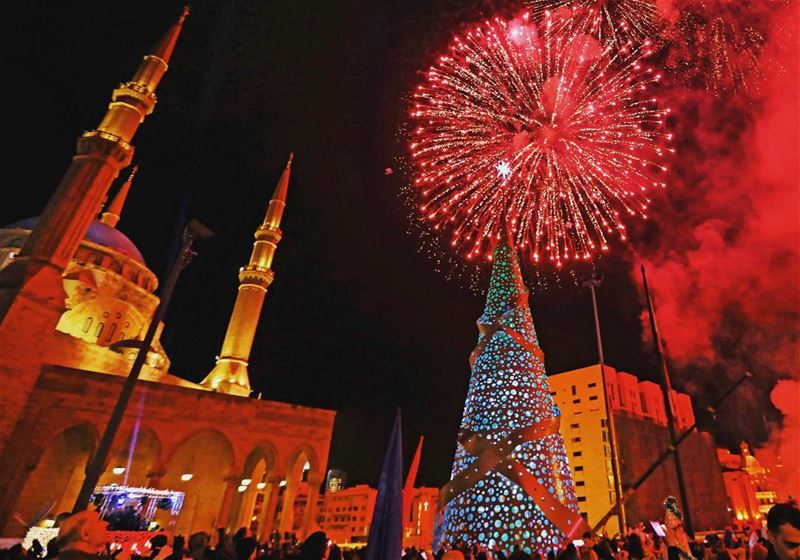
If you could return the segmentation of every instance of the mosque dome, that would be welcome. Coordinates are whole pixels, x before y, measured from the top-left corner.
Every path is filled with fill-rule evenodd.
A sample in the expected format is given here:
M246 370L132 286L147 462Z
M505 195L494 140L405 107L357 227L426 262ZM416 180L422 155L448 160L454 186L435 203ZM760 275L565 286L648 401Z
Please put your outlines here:
M85 240L113 250L134 260L143 265L145 265L144 259L137 247L129 238L117 229L109 226L98 220L93 220L87 232L84 237ZM32 230L38 222L39 217L32 217L12 223L1 228L4 229L17 229Z

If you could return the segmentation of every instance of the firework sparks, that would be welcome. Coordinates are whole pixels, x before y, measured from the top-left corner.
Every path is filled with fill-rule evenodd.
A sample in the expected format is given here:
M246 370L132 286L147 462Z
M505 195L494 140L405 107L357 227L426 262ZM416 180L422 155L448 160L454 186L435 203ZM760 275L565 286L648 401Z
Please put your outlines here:
M685 80L717 93L738 89L753 93L757 90L762 77L759 58L762 47L766 43L767 29L763 24L769 19L763 16L770 11L781 7L786 3L782 0L760 0L753 2L742 0L677 0L674 5L678 15L672 29L672 47L667 63L681 73Z
M598 18L598 24L596 28L596 35L601 42L613 44L617 48L630 48L654 37L656 30L657 9L654 0L529 0L529 5L536 19L538 19L547 12L552 12L564 9L581 11L589 13Z
M415 91L411 118L413 129L410 147L414 171L414 185L423 202L418 206L435 231L451 233L450 244L469 259L489 257L497 243L507 237L535 263L547 258L560 268L568 261L590 260L597 251L607 250L610 236L627 239L622 216L647 216L649 188L665 186L658 174L667 170L660 162L665 151L663 122L669 110L660 108L648 88L661 77L641 60L649 51L649 42L627 55L602 45L590 36L597 17L548 17L535 24L527 15L508 21L495 18L452 40L447 52L426 73L426 80Z

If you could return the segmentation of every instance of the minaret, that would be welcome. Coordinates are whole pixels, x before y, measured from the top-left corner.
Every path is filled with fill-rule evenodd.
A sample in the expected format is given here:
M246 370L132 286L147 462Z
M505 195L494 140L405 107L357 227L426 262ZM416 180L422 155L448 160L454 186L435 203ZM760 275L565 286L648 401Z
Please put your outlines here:
M293 156L292 152L269 204L264 221L254 233L255 240L249 263L240 269L238 294L226 333L221 352L216 361L216 365L201 384L212 390L240 396L248 396L251 391L248 372L248 362L263 303L267 290L275 277L271 267L277 246L282 236L280 225L286 201Z
M115 228L120 219L122 208L123 208L132 184L132 182L138 170L138 166L134 166L125 182L119 190L112 201L102 213L100 219L101 223L113 228Z
M166 71L185 19L189 12L185 7L182 15L142 61L132 80L121 84L114 91L107 112L96 129L84 132L77 142L76 155L15 262L6 268L0 276L0 324L4 323L10 309L18 297L25 297L54 308L63 308L63 293L59 277L78 248L118 172L130 164L134 151L131 141L145 117L153 111L156 103L155 91Z

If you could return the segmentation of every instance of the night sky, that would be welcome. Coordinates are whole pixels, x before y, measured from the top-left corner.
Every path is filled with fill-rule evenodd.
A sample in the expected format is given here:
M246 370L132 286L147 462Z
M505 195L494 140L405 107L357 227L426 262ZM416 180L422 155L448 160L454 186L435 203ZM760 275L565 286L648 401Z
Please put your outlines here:
M118 227L137 244L151 269L163 279L182 216L197 218L216 232L215 239L197 244L198 258L184 271L167 316L163 342L172 360L172 373L199 382L214 365L236 294L238 268L247 262L256 230L290 150L296 154L275 265L275 280L268 293L250 362L251 384L268 399L337 410L329 466L345 469L351 483L376 483L395 408L402 407L406 465L421 434L427 437L417 484L442 485L448 478L469 374L468 357L475 343L483 298L458 281L447 280L419 250L419 240L410 234L401 189L407 179L398 163L407 154L398 134L408 109L407 93L459 25L493 13L490 3L448 0L368 1L275 0L271 1L195 2L159 92L159 103L133 140L140 169ZM182 4L173 0L49 2L31 0L4 7L4 67L7 104L2 117L6 159L5 203L0 206L0 224L40 214L69 163L79 133L97 126L116 83L130 78L145 53L179 14ZM638 244L620 248L597 269L604 282L598 293L607 363L647 379L658 379L650 344L642 342L641 293L632 273L649 247L658 251L669 232L655 224L638 227ZM550 374L597 362L589 293L568 279L532 293L532 312ZM725 366L689 358L676 365L676 385L709 400L747 365L730 352ZM768 439L767 423L781 418L765 397L773 380L793 373L772 365L756 396L762 413L746 434L722 420L703 415L703 427L713 431L724 445L736 445L745 434L755 444ZM687 204L678 191L662 202L671 214ZM721 378L717 383L687 383L690 375ZM797 311L785 318L796 334Z

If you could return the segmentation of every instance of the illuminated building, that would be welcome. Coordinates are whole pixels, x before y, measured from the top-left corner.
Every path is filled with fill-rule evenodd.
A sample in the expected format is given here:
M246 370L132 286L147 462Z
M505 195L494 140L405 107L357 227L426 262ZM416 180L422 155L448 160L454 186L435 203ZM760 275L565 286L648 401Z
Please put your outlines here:
M768 472L751 453L747 443L740 443L740 455L733 454L726 449L717 449L719 461L722 468L725 487L731 502L733 513L737 521L741 525L754 522L761 523L772 506L777 500L777 492L773 489L775 485Z
M464 542L491 545L496 543L508 549L517 544L532 550L548 550L581 535L586 525L579 514L567 456L559 426L565 428L561 415L551 395L544 367L544 356L538 342L528 302L528 291L523 282L516 254L507 244L500 244L493 254L493 267L484 311L478 320L478 344L469 359L472 369L450 481L441 490L438 507L446 507L442 524L442 538L450 543Z
M593 365L575 370L551 375L548 379L552 396L562 413L562 432L569 458L581 513L593 527L615 503L614 482L606 414L602 399L609 395L609 407L615 423L621 467L623 488L633 483L668 446L663 394L659 385L649 381L641 381L635 376L605 365L606 391L602 386L600 365ZM684 463L687 491L695 530L718 529L729 522L725 493L710 434L694 432L681 445L681 458ZM663 499L669 495L679 495L673 462L666 460L625 503L629 525L663 518ZM678 434L694 424L694 416L690 396L673 391L672 400ZM618 520L613 516L606 526L606 533L618 533Z
M155 294L158 282L134 243L117 228L132 183L130 176L99 218L95 218L116 176L132 161L134 132L155 106L155 90L167 68L182 28L185 13L143 60L133 79L119 86L99 127L80 136L76 156L40 217L16 222L0 230L0 384L14 389L0 392L0 535L21 536L31 524L45 524L59 513L72 509L87 464L131 366L135 350L160 299ZM296 531L301 538L313 525L315 504L324 475L335 412L252 398L249 394L248 356L264 295L274 275L271 269L290 177L289 165L285 166L263 222L256 232L252 258L239 274L240 289L217 366L202 384L192 383L171 371L168 356L156 337L116 439L99 486L115 483L150 489L170 489L185 495L178 519L164 527L180 534L250 526L260 537L277 528ZM305 502L298 498L305 484ZM296 515L297 506L305 503L300 516Z
M439 492L438 488L423 487L419 488L414 487L421 459L424 437L420 437L419 442L410 466L402 492L403 496L402 503L403 527L402 544L403 548L414 547L419 550L433 548L434 533Z
M324 498L324 509L320 524L320 528L325 532L328 538L341 545L356 544L360 546L366 546L370 526L377 496L377 490L366 485L356 485L331 494L326 494Z
M326 478L326 494L332 494L344 489L346 484L346 473L339 469L329 469Z
M403 547L407 548L412 546L419 550L433 549L436 509L440 489L431 487L413 488L412 497L404 519Z

